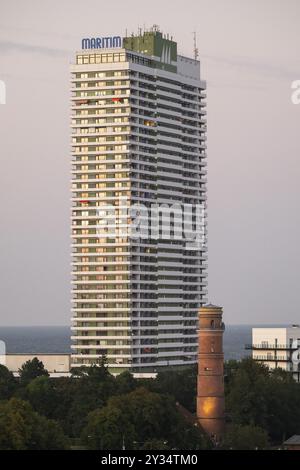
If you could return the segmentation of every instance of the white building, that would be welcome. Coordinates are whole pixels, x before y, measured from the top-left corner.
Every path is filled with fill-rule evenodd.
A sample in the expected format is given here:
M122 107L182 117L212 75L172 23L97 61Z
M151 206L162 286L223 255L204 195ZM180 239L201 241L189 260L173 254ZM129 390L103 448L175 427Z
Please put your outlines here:
M247 348L252 350L252 355L253 359L263 363L271 369L277 368L281 368L292 373L294 378L299 381L300 368L299 367L299 357L298 348L300 348L300 328L298 325L294 325L290 327L262 328L252 328L252 345L248 345Z
M197 317L199 307L206 302L206 255L204 246L191 247L185 238L171 238L159 231L159 237L149 236L150 228L144 238L134 239L126 233L132 225L131 216L120 217L125 209L138 203L148 210L154 205L204 206L206 198L206 126L205 83L200 78L200 61L178 55L176 43L155 30L120 40L121 47L101 48L101 45L119 45L118 38L95 38L82 41L84 46L96 48L77 51L75 64L71 65L72 115L72 252L73 341L72 367L93 364L105 353L112 372L120 372L129 368L133 371L151 373L161 366L185 365L197 362ZM115 212L110 225L115 227L115 218L119 217L115 234L107 233L100 227L102 211L108 205L113 206ZM171 230L176 222L175 217L171 218Z
M43 363L45 368L49 373L50 376L53 377L70 376L70 354L66 353L57 354L57 353L49 354L51 353L39 353L35 354L17 353L7 353L1 357L0 363L6 366L15 375L19 375L19 370L27 361L31 361L36 358Z

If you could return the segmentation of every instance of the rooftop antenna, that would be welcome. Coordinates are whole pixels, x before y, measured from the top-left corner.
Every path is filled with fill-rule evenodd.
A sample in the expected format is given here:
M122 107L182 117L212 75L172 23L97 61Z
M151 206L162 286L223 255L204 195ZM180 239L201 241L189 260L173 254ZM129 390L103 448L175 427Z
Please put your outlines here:
M193 49L194 55L194 59L197 60L198 60L199 55L199 51L197 45L197 36L196 32L193 32L194 46L194 51Z

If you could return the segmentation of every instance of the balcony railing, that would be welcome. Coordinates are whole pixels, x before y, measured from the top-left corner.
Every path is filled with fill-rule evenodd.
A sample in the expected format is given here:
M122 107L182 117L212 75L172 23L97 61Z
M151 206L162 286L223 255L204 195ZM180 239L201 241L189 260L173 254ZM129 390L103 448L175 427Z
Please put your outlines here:
M299 346L297 345L277 344L267 344L262 343L258 344L247 344L245 345L245 349L250 350L287 350L285 351L297 350Z
M287 357L280 357L270 356L260 355L262 356L257 356L253 357L253 360L257 361L274 362L291 362L291 359Z

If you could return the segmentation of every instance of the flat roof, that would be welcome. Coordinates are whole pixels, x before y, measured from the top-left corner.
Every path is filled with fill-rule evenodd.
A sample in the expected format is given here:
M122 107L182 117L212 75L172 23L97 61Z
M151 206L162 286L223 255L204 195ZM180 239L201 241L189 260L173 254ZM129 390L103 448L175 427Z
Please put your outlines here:
M4 355L9 356L47 356L69 356L72 354L70 353L49 353L40 353L36 352L32 353L33 352L23 353L17 353L11 352Z

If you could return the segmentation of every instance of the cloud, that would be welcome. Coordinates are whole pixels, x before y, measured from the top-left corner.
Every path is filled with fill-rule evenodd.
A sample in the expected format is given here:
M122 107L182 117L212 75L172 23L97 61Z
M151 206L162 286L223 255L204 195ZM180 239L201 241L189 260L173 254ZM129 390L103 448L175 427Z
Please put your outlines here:
M242 69L247 73L253 73L258 74L267 78L273 78L278 79L291 80L295 79L300 76L300 61L293 67L288 66L279 62L268 62L264 60L260 60L247 57L235 56L237 57L230 57L206 55L202 54L201 59L202 59L226 66L226 67Z
M41 36L46 37L65 39L74 39L78 37L73 35L72 35L65 33L61 33L56 31L52 32L44 30L38 30L34 28L30 27L26 27L22 26L22 27L14 25L12 26L8 26L4 23L0 23L0 27L1 31L7 31L11 33L13 31L20 33L24 33L28 34Z
M55 48L51 48L46 46L42 46L22 43L8 41L0 41L0 52L5 53L13 51L17 51L25 53L34 53L52 56L60 57L64 57L70 54L71 51L62 49Z

